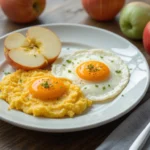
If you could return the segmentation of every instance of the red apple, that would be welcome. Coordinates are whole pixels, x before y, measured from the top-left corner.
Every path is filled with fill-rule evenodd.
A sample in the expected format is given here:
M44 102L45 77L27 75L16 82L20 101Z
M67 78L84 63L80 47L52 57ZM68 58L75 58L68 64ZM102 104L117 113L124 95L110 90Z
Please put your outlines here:
M148 54L150 55L150 20L146 25L144 29L143 36L143 41L144 47Z
M53 63L51 62L55 61L59 54L61 50L61 43L59 39L51 30L41 27L32 27L28 29L26 37L20 33L15 33L11 34L5 39L4 44L4 53L7 61L10 65L16 69L30 70L35 69L46 67L47 65Z
M2 9L8 18L17 23L28 23L34 20L42 13L44 9L46 4L46 0L0 0L1 6Z
M82 0L82 3L84 7L87 12L92 18L97 20L102 21L112 20L117 14L121 9L123 7L125 0Z

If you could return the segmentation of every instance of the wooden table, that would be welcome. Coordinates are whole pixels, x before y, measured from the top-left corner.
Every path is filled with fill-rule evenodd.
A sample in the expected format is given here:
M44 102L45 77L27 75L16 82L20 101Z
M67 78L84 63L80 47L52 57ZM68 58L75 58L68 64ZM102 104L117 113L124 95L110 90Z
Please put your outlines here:
M92 150L102 143L105 138L128 116L131 112L121 118L106 125L92 129L88 130L71 133L45 133L33 131L28 130L16 127L7 123L0 121L0 150L58 150L77 150L81 149L86 150ZM75 23L86 24L88 25L106 29L120 35L124 37L124 36L120 30L118 23L119 15L113 21L107 22L98 22L91 19L84 10L81 4L81 0L47 0L47 6L44 12L40 17L40 18L31 24L23 25L16 24L8 20L0 9L0 36L1 36L11 31L25 27L33 25L51 23ZM131 42L137 46L146 57L150 64L149 58L144 51L142 41L135 41L127 39ZM150 95L148 91L146 95L141 103L143 103ZM143 0L146 2L150 4L149 0ZM134 0L127 0L127 3ZM139 106L138 105L135 109Z

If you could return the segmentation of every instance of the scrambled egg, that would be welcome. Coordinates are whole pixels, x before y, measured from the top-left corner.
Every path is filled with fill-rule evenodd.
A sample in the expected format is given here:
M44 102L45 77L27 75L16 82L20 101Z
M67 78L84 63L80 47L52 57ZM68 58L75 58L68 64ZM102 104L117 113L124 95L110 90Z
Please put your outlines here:
M82 112L92 105L92 102L85 98L81 92L79 87L71 83L71 81L64 79L63 78L61 82L64 86L63 88L61 87L56 91L55 96L50 99L47 96L47 100L45 94L46 96L49 92L53 94L53 91L48 91L47 84L44 84L46 85L40 83L40 85L44 85L43 89L44 89L44 93L34 90L32 86L37 84L37 82L42 82L44 80L41 80L41 79L46 78L53 78L49 70L37 70L27 71L17 70L17 71L4 77L4 78L0 83L0 98L4 100L9 103L9 109L16 109L35 116L40 116L54 118L62 118L67 116L72 117L75 115L81 114ZM44 99L41 98L43 93ZM58 93L59 97L56 97ZM64 90L62 92L61 88ZM50 95L49 96L52 96L52 94ZM46 90L46 95L45 93ZM60 94L61 91L62 93Z

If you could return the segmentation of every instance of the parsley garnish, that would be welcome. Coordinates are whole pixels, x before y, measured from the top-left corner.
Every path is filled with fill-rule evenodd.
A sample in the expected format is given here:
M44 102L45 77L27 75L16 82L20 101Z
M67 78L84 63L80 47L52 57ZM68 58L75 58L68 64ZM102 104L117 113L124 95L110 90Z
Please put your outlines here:
M99 69L95 67L94 66L93 64L89 64L87 67L88 70L94 72L99 71Z
M111 87L109 83L108 86L109 87Z
M43 86L45 88L49 88L50 87L47 81L46 81L42 83L41 82L41 86Z
M122 96L123 97L124 97L123 93Z
M104 85L102 89L105 90L106 88Z
M96 85L94 86L97 88L100 86Z
M116 70L115 72L119 74L121 73L121 70Z
M86 67L90 70L94 69L94 65L90 64Z
M87 87L84 87L84 89L87 89Z
M115 61L111 60L112 63Z
M64 67L67 65L63 64Z
M71 73L71 70L68 70L68 73Z
M36 57L36 55L33 56Z
M22 83L22 79L21 79L18 81Z
M12 74L9 72L4 72L5 75Z
M66 60L67 63L71 63L71 60Z
M103 59L105 57L101 56L99 57Z
M23 50L28 51L31 49L24 47L27 48Z

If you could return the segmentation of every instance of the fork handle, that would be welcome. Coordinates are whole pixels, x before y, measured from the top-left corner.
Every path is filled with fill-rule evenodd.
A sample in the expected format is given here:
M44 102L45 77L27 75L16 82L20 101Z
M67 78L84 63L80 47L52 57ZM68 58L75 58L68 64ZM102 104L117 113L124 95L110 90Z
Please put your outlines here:
M142 148L146 142L150 134L150 123L148 123L146 127L144 129L136 139L133 143L129 149L130 150L138 150L142 149Z

